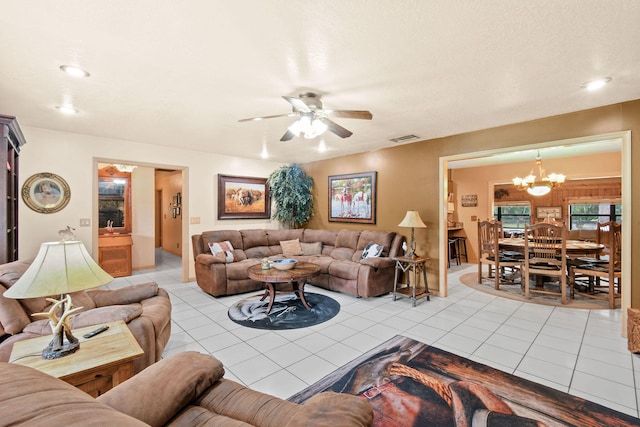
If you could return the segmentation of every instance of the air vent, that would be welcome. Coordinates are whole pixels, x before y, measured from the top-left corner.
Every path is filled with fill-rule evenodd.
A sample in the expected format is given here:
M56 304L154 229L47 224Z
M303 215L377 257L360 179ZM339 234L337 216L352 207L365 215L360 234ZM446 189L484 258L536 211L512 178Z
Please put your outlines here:
M391 142L397 143L406 142L412 140L419 139L419 137L415 135L411 134L409 135L407 135L395 138L390 139Z

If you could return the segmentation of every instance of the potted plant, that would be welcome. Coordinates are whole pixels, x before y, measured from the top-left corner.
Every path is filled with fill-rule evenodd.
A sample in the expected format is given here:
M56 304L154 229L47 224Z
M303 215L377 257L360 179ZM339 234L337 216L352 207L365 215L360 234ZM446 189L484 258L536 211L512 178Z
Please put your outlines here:
M271 218L278 220L287 228L296 228L306 223L313 213L312 205L313 199L311 192L313 181L298 164L294 164L283 166L276 170L268 177L267 182L270 187L270 193L275 203L275 211Z

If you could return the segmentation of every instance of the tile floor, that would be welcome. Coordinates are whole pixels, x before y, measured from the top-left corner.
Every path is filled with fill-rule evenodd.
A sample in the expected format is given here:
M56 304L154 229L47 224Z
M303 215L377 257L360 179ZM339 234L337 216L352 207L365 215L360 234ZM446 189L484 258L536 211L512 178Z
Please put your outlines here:
M472 290L459 282L460 275L477 268L473 263L450 269L449 282L450 297L444 298L434 297L413 307L408 299L393 301L390 295L363 300L308 285L307 291L327 294L341 303L341 311L334 319L311 328L285 331L267 331L242 327L229 320L227 310L240 296L214 298L202 292L195 282L181 283L181 258L158 250L156 268L136 272L131 276L114 280L108 287L113 288L154 280L170 293L173 307L171 337L162 357L189 350L212 354L224 363L227 377L260 391L286 398L305 388L356 357L397 334L403 335L516 375L601 404L637 417L640 403L635 374L640 378L640 356L630 354L626 348L626 340L620 336L620 310L587 310L556 308L504 299Z

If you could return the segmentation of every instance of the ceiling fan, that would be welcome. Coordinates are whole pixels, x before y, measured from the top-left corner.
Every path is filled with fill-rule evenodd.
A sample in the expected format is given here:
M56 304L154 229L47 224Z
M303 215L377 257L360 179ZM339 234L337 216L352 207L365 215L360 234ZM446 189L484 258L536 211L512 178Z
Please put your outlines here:
M300 94L298 98L287 96L282 97L291 104L293 111L292 113L241 119L240 122L251 121L273 118L288 116L289 117L300 117L288 129L280 140L287 141L302 134L306 138L313 138L328 130L342 138L346 138L352 135L353 133L328 118L330 117L371 120L373 115L368 111L364 110L330 110L322 108L322 103L318 94L311 92L305 92Z

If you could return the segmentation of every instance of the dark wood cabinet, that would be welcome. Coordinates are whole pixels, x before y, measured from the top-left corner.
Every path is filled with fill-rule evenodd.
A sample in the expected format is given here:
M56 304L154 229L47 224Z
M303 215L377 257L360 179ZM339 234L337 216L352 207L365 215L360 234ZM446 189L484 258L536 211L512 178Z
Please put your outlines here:
M0 134L2 138L0 150L0 163L6 171L3 175L4 181L0 186L0 264L18 260L18 227L19 187L18 175L19 171L19 153L21 148L26 142L15 117L0 114Z

